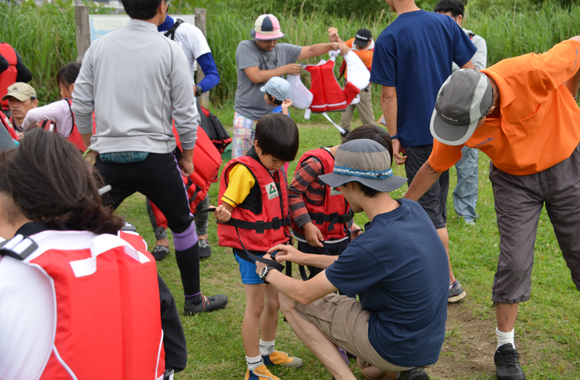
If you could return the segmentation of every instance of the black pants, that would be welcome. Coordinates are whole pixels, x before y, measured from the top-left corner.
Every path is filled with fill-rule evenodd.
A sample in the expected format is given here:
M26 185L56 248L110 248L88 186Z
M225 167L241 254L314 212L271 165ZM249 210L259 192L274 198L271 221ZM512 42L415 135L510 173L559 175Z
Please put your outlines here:
M149 198L167 218L168 226L173 231L176 258L180 272L185 295L193 295L200 292L199 265L199 253L193 218L190 212L187 194L175 156L171 153L163 154L155 154L151 153L145 160L137 163L122 164L103 162L98 156L95 165L106 182L113 188L103 196L104 202L115 209L128 197L134 193L139 192Z
M446 205L449 186L449 173L447 169L441 175L438 180L433 185L418 201L418 202L428 214L437 230L446 227L447 217ZM421 167L428 159L432 151L433 145L426 145L424 146L404 147L407 158L405 163L405 167L409 187L415 176Z

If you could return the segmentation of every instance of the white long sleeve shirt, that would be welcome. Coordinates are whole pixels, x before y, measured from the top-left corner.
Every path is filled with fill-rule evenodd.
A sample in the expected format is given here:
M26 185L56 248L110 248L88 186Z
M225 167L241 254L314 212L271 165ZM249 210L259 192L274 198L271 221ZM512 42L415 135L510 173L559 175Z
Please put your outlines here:
M32 109L28 111L22 125L23 130L28 130L36 127L37 123L45 120L49 120L55 123L58 127L57 132L66 138L69 137L73 129L73 118L67 99L62 99L62 100L51 103L45 106Z

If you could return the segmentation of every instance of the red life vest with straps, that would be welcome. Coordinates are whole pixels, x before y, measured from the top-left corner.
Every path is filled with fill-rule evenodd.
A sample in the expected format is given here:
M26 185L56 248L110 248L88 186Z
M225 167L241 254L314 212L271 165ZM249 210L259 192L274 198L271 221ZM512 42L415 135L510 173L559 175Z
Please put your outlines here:
M318 227L322 234L325 241L330 240L342 239L347 236L347 231L353 215L350 211L350 206L340 191L325 184L324 185L324 197L322 201L314 201L309 199L306 192L303 197L307 209L312 222ZM333 172L334 164L334 158L330 152L324 148L320 148L305 153L300 159L298 163L297 168L307 159L313 158L319 161L322 165L322 172L318 175L328 174ZM292 220L291 228L303 236L305 232Z
M351 82L347 82L344 91L339 85L334 74L334 61L330 60L322 65L309 65L304 68L311 73L311 86L310 90L313 95L313 100L310 108L312 112L319 113L330 111L337 111L344 110L360 92L360 89L355 86Z
M72 125L71 132L67 139L74 144L77 149L84 153L86 148L81 135L76 126L74 115L71 107L72 103L72 99L65 99L69 107L72 119ZM58 125L54 123L55 127L54 132L58 133Z
M206 196L212 183L217 182L219 170L222 162L221 155L218 150L202 128L198 128L197 133L197 140L194 149L193 159L194 167L194 172L188 177L182 176L187 191L191 213L195 213L198 205ZM152 210L156 220L157 225L167 229L167 220L161 211L151 202ZM181 144L176 130L174 125L173 132L178 146L181 150Z
M9 62L9 67L4 72L0 73L0 98L1 98L8 93L8 87L16 82L17 76L17 57L16 53L12 47L7 43L0 43L0 54ZM8 100L1 100L2 110L8 110Z
M23 264L38 268L52 286L55 313L46 317L53 320L51 330L45 332L51 336L46 350L46 361L39 369L37 380L76 379L94 380L108 378L127 379L163 379L165 368L158 281L155 260L147 251L142 238L135 233L120 232L118 236L107 234L98 235L85 231L44 231L23 239L19 234L2 247L17 253Z
M13 127L13 125L10 119L6 117L6 115L2 112L0 112L0 116L1 122L7 130L12 138L17 141L19 140L16 132Z
M281 170L271 173L259 160L253 149L248 155L231 160L223 170L221 179L218 204L222 203L221 199L227 188L231 169L236 165L244 165L251 172L255 179L255 183L246 199L232 211L232 219L227 223L218 223L219 246L242 249L241 240L247 250L254 251L265 251L274 245L286 243L290 238L289 228L290 222L288 204L287 180ZM239 230L239 238L234 225L234 221Z

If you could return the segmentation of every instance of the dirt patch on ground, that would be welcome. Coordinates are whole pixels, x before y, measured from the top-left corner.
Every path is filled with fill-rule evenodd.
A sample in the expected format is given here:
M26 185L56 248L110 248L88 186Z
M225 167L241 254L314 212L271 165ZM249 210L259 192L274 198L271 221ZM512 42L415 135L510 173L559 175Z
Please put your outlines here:
M495 330L495 311L490 307L489 315L475 316L468 296L464 301L448 305L448 315L446 329L446 337L438 363L427 369L429 374L440 379L453 380L471 378L477 378L482 379L495 378L495 366L493 362L493 355L496 347Z

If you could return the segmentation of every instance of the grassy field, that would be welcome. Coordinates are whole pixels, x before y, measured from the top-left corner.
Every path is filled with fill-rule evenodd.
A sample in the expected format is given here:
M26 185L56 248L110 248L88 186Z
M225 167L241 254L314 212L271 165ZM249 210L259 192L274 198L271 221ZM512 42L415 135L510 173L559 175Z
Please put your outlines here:
M480 154L478 221L476 227L466 226L455 215L450 196L448 202L451 256L455 273L469 294L461 305L450 306L446 338L439 363L428 370L432 379L494 379L493 354L495 347L495 317L490 299L492 283L499 251L499 238L495 221L494 204L488 175L489 159ZM521 361L528 379L580 379L580 297L570 278L570 273L563 260L550 223L544 211L541 217L537 236L532 298L521 305L516 330L516 344L522 356ZM246 370L240 330L245 302L245 298L236 263L229 249L218 247L215 219L210 215L210 241L214 255L201 263L202 291L208 295L219 293L228 295L229 303L226 309L214 313L182 318L189 348L189 362L186 371L177 375L178 379L212 380L217 379L242 379ZM296 337L287 323L280 318L277 336L277 348L304 359L304 367L298 370L276 369L274 374L285 380L330 379L330 374ZM325 124L300 125L300 155L307 150L339 143L339 136L334 128ZM141 195L133 195L117 211L134 224L152 249L154 241ZM159 271L176 297L178 309L183 307L182 288L173 252L168 258L158 264ZM211 203L216 205L218 185L213 184L210 195ZM363 378L353 360L350 365L359 380ZM360 226L366 222L364 215L358 214L356 221ZM406 187L391 194L396 198L403 196ZM455 171L451 169L451 190L455 185ZM396 174L404 176L403 167L395 167ZM291 174L296 165L291 163Z

